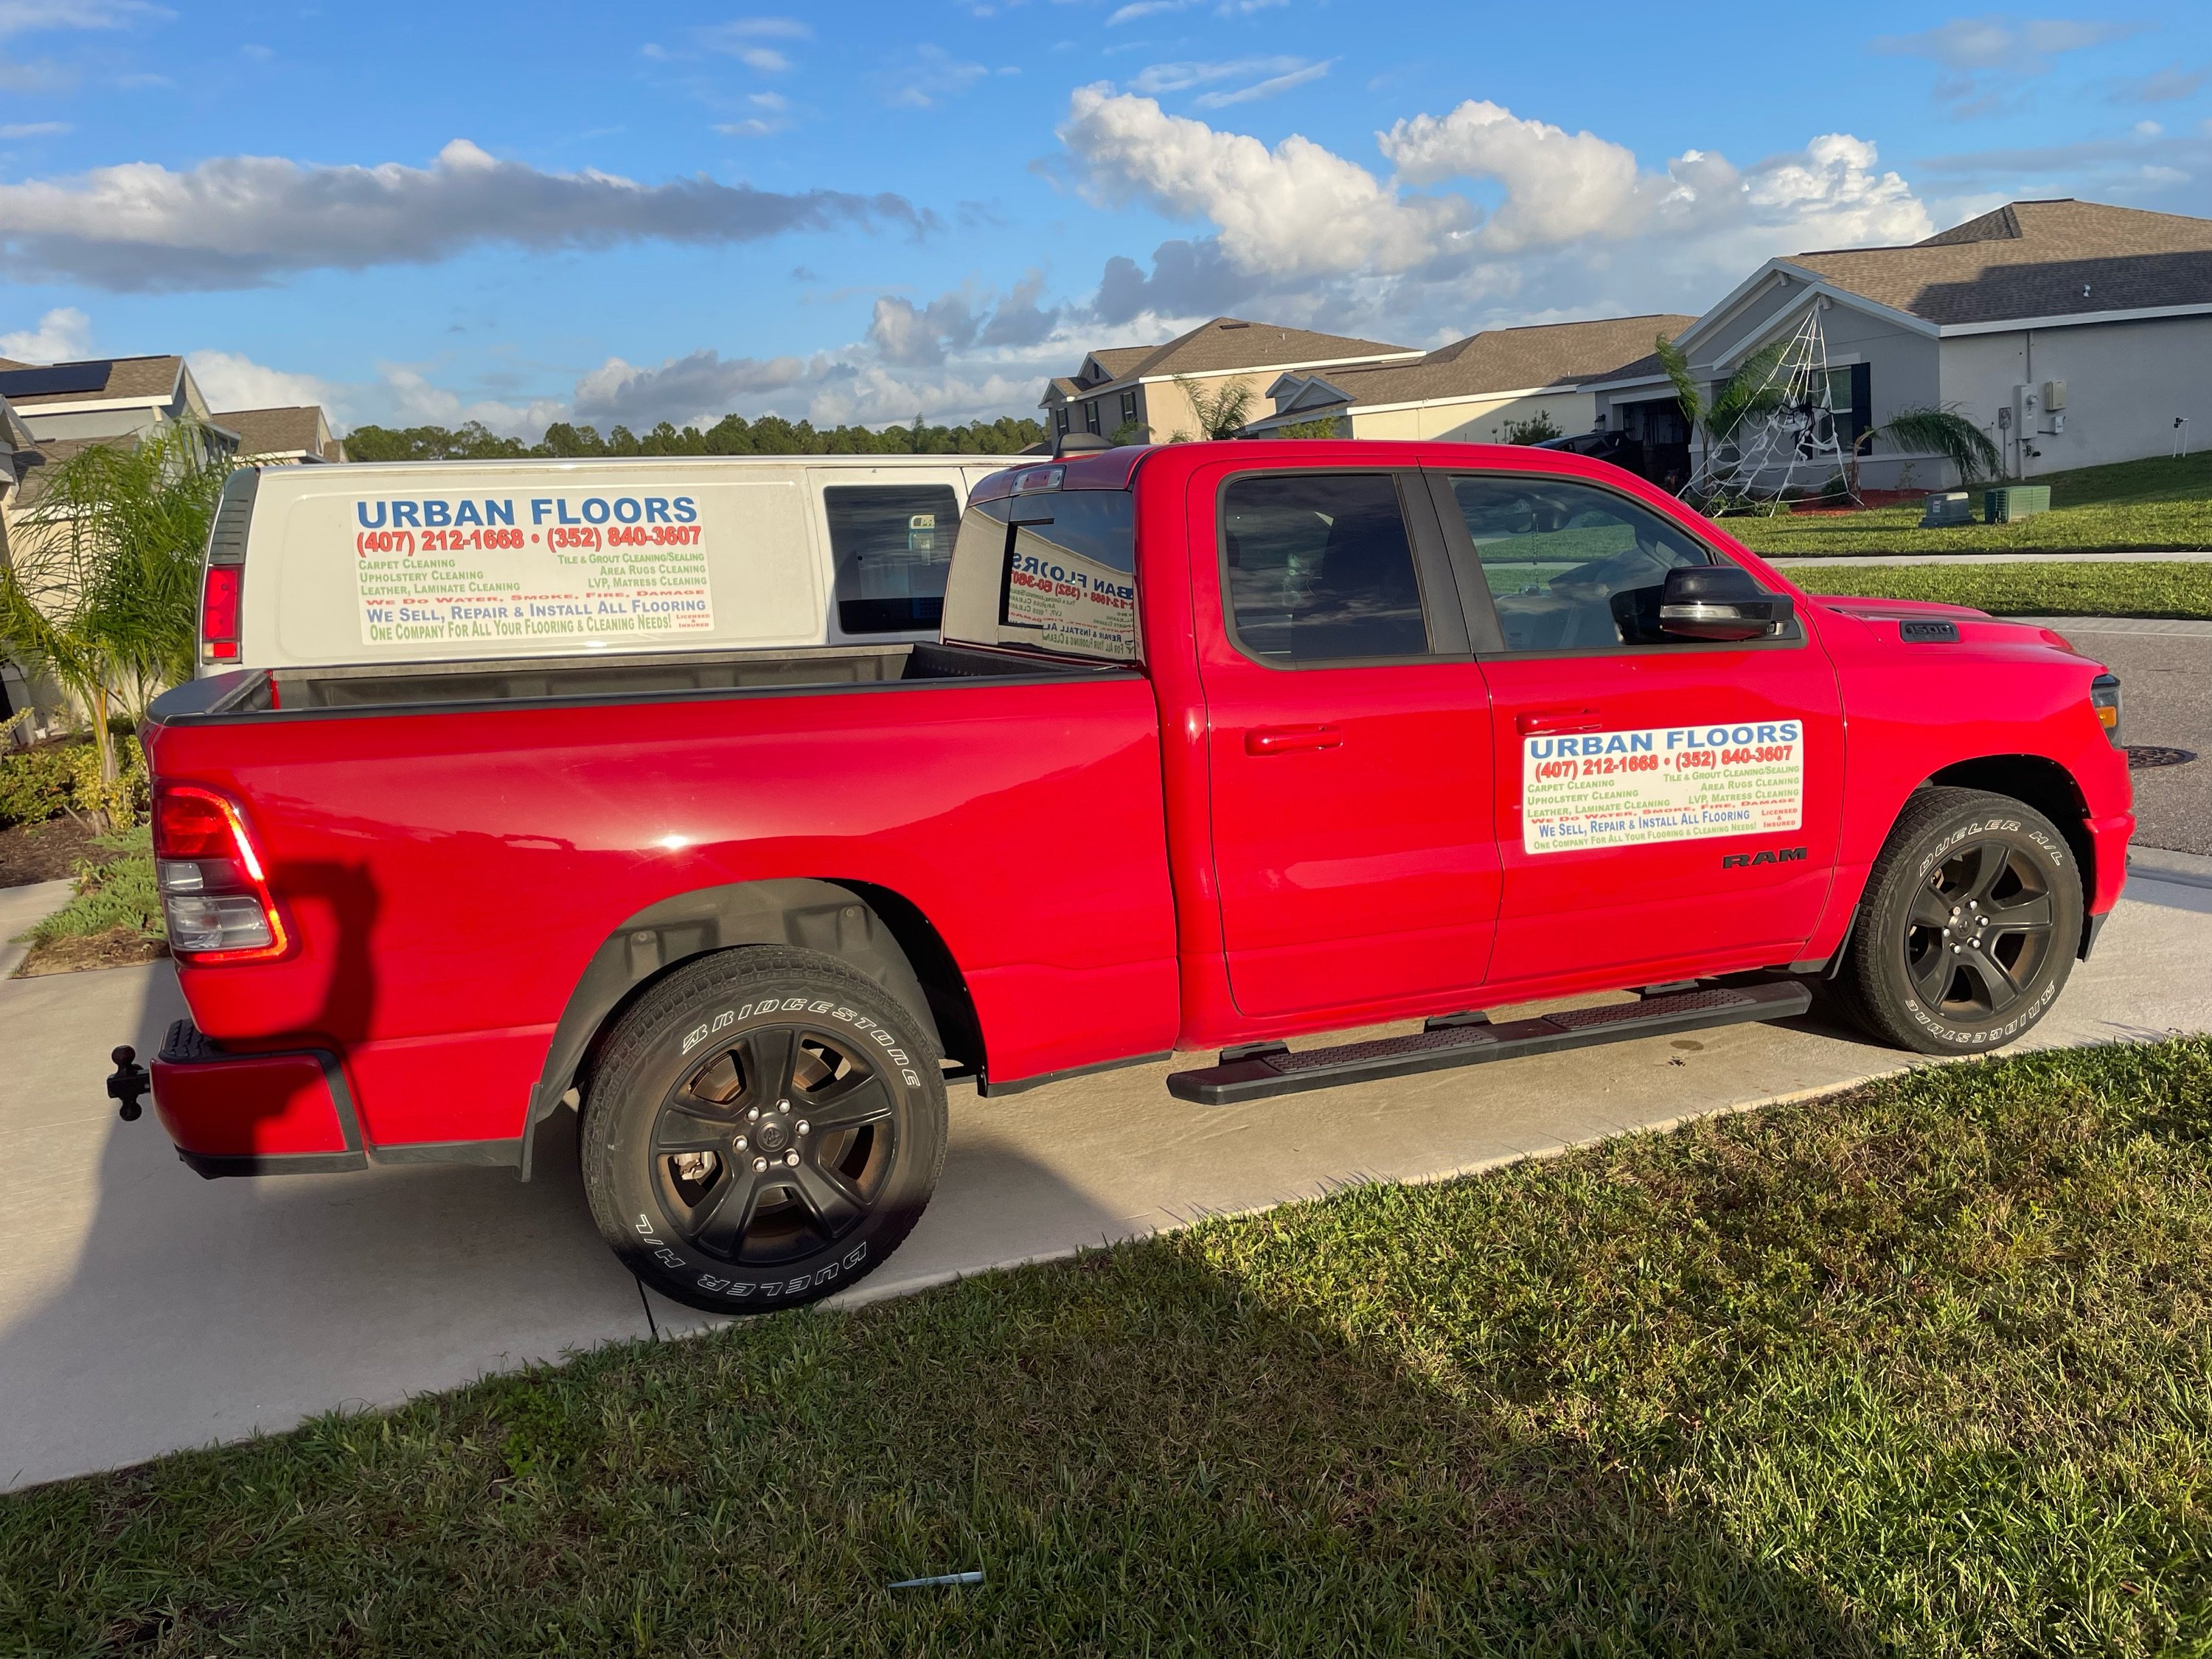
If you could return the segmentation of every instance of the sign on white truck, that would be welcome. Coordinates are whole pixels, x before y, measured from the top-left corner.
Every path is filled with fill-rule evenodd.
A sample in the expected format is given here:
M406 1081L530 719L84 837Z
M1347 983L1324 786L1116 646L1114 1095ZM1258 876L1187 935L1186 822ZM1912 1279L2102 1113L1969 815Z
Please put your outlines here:
M227 484L210 536L203 590L199 672L281 667L912 641L936 637L954 538L969 487L1011 458L866 456L647 459L579 461L386 463L240 469Z

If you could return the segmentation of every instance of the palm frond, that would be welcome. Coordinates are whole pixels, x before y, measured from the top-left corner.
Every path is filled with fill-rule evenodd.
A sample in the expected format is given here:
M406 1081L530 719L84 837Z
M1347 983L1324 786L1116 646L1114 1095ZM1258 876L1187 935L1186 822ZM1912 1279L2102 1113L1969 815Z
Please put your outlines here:
M1954 409L1918 405L1899 410L1876 431L1899 449L1934 453L1942 456L1957 470L1962 484L1971 484L1980 477L1996 477L2002 470L2002 458L1996 445L1981 428Z
M1661 335L1655 339L1656 354L1662 367L1673 385L1686 422L1693 430L1704 425L1708 413L1703 391L1692 374L1686 354L1670 338Z

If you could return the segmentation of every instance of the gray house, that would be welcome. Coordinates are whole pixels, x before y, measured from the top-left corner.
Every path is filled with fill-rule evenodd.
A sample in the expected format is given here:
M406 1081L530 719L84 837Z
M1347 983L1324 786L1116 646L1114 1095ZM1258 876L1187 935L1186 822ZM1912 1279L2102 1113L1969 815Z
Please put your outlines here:
M2212 442L2212 221L2069 200L2014 202L1911 246L1808 252L1771 260L1676 337L1699 379L1718 385L1765 343L1796 333L1809 310L1817 310L1830 369L1829 398L1844 447L1904 408L1950 407L1975 422L1996 442L2008 474L2019 477L2170 453L2179 433ZM1689 435L1668 381L1653 363L1590 385L1598 426L1641 440L1650 457L1686 456ZM1893 449L1876 437L1868 450L1860 480L1867 488L1933 489L1954 482L1936 457Z

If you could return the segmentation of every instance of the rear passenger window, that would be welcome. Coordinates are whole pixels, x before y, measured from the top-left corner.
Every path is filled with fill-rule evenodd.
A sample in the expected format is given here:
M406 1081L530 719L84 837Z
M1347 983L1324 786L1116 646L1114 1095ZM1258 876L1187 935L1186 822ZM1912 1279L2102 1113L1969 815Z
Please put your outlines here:
M945 588L960 510L955 491L947 485L832 485L823 491L835 569L835 598L839 627L848 635L933 631L940 626Z
M1235 639L1249 655L1282 665L1322 661L1419 658L1430 651L1414 557L1394 478L1387 474L1270 474L1235 478L1224 495L1222 556Z
M1542 651L1680 642L1658 628L1658 600L1668 569L1712 562L1709 551L1654 512L1607 491L1566 479L1462 476L1450 483L1490 590L1508 651Z

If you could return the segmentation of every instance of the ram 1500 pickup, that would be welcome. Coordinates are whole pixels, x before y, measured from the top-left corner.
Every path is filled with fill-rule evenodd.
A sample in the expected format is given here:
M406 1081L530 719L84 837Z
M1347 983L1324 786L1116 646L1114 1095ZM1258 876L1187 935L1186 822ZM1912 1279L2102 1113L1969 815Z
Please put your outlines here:
M2116 680L2052 632L1949 606L1808 598L1710 523L1614 467L1555 452L1435 443L1290 442L1126 448L1006 470L980 483L958 525L939 643L246 670L195 680L159 700L147 726L159 877L190 1020L178 1023L151 1069L157 1111L187 1164L210 1176L445 1159L531 1168L548 1123L573 1110L588 1200L608 1243L647 1282L688 1304L744 1312L828 1295L880 1264L915 1222L942 1167L950 1079L994 1094L1182 1049L1222 1053L1168 1079L1181 1098L1221 1102L1799 1011L1823 981L1877 1040L1928 1053L1973 1054L2016 1039L2045 1013L2119 895L2132 820ZM1285 1048L1289 1036L1420 1019L1421 1030L1333 1047ZM1600 996L1595 1005L1493 1024L1480 1010Z

